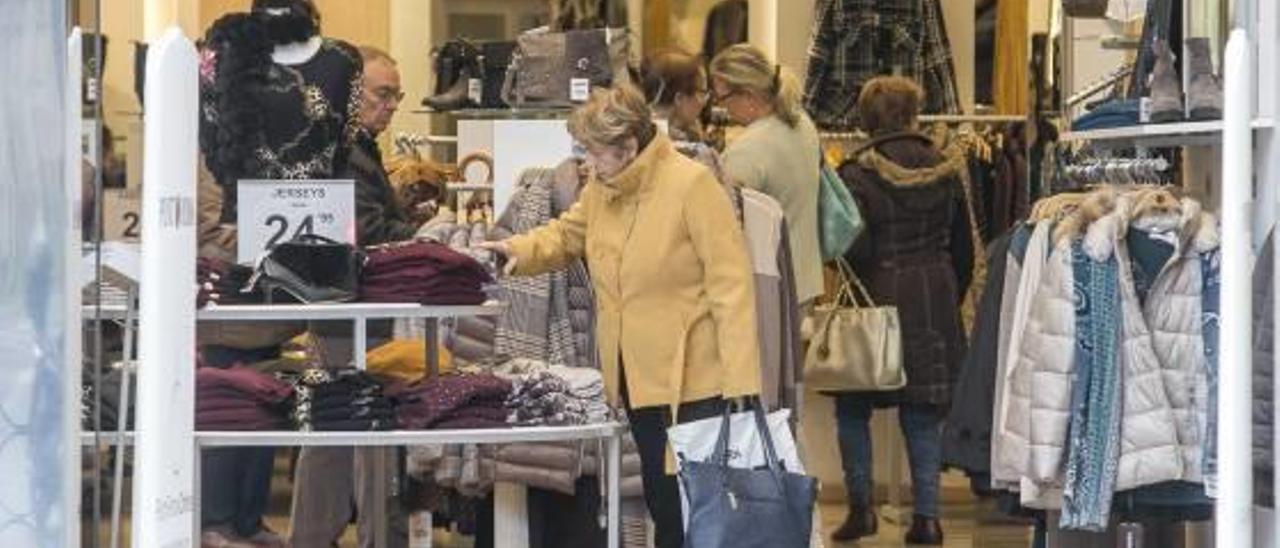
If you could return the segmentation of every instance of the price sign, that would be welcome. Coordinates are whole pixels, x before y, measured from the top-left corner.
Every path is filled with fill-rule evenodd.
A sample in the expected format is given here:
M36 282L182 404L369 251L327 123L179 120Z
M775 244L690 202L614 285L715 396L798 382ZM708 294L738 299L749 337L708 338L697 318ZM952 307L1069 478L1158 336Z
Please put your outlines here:
M103 237L105 241L137 242L141 234L141 198L139 192L134 190L118 189L106 189L103 193Z
M278 243L288 241L300 235L312 234L351 244L355 244L355 229L354 180L241 180L238 185L237 204L238 258L241 263L252 263L266 250Z
M470 78L468 81L468 98L474 105L479 106L483 103L483 81L478 78Z
M585 78L571 78L570 83L570 100L576 102L584 102L588 100L590 96L590 80Z

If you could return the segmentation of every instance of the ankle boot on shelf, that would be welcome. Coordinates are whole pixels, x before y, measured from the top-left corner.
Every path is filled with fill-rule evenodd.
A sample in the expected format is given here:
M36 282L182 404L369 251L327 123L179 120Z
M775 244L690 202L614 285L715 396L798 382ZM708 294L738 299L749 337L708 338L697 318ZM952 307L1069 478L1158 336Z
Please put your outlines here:
M436 87L435 94L424 99L423 105L438 111L455 110L471 106L468 93L469 79L480 77L479 52L473 45L463 39L456 39L448 42L434 53L434 68L436 75Z
M1214 73L1209 38L1188 38L1184 42L1189 58L1189 67L1190 75L1186 99L1191 120L1208 120L1222 118L1223 94L1220 79Z
M1155 123L1162 123L1178 121L1184 119L1181 84L1180 78L1175 68L1175 60L1172 52L1165 41L1158 39L1152 45L1156 58L1151 75L1150 96L1151 109L1150 122Z
M833 540L839 542L853 541L862 538L876 535L878 528L878 520L876 514L868 508L851 506L844 522L832 535Z
M905 536L904 540L907 545L918 545L939 546L943 544L943 533L938 519L915 514L912 519L912 524Z
M469 67L464 67L459 73L452 85L441 94L428 97L423 100L423 104L433 110L440 112L457 110L474 105L469 96L469 80L480 76Z

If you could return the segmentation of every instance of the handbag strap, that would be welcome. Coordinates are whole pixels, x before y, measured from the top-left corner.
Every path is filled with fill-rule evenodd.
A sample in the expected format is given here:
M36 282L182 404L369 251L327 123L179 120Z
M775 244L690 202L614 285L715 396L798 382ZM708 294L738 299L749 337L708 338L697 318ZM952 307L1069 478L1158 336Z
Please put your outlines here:
M343 245L342 243L327 237L321 235L310 233L301 233L296 235L290 240L282 243L319 243L339 245Z
M766 462L770 469L780 478L783 471L781 462L777 455L776 449L768 426L763 404L757 399L750 404L759 435L763 443L766 458Z
M711 461L721 466L727 466L729 461L728 450L730 435L730 426L732 414L732 406L726 404L722 413L722 419L718 436L713 451Z
M842 295L847 295L855 306L858 304L856 296L861 296L864 302L870 307L874 308L878 306L867 288L856 274L852 267L846 262L844 258L838 258L836 261L841 279L842 285L838 298ZM855 294L854 289L855 287L857 291Z

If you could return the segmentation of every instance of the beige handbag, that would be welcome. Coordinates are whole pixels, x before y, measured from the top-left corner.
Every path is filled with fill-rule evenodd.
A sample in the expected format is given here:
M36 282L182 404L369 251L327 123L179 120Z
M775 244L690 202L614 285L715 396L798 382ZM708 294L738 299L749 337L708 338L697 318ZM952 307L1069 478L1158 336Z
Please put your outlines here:
M870 294L849 266L842 260L837 260L842 282L834 303L820 306L815 310L815 323L817 329L808 349L804 366L804 380L806 387L819 391L841 392L858 391L890 391L905 387L907 380L902 361L902 345L898 309L892 306L877 306ZM859 306L858 295L867 305Z

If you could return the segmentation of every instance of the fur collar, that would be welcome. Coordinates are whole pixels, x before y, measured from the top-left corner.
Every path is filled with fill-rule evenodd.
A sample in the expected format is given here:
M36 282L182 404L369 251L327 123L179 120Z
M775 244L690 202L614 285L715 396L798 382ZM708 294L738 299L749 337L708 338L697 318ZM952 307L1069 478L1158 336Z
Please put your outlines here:
M1102 191L1081 203L1080 207L1057 227L1054 235L1057 246L1066 246L1077 237L1081 237L1084 250L1093 260L1102 261L1113 255L1117 243L1131 227L1164 232L1175 232L1178 236L1178 248L1182 254L1205 253L1218 248L1220 241L1216 220L1212 214L1205 212L1198 201L1186 197L1168 204L1161 199L1163 205L1154 205L1152 192L1168 192L1161 190L1141 190L1125 193Z
M918 137L927 141L927 137L914 134L902 134L876 139L856 155L856 162L860 167L874 172L894 186L911 187L929 185L938 183L948 178L959 175L963 169L967 169L967 160L961 146L953 143L941 152L945 161L934 166L921 168L907 168L890 159L879 152L876 147L881 143L895 139Z

